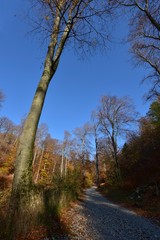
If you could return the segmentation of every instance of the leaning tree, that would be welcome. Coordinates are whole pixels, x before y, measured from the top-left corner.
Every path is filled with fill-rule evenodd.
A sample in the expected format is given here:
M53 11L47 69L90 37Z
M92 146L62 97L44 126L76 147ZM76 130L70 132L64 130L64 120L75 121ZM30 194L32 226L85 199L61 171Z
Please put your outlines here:
M8 219L10 232L10 239L14 239L13 235L18 231L18 226L21 227L22 232L24 228L22 222L27 215L27 209L29 211L36 206L36 202L33 196L32 169L33 153L34 143L38 124L41 114L45 98L49 85L55 74L60 62L61 56L65 48L70 45L72 47L78 49L84 53L89 50L94 50L101 46L101 47L105 47L108 39L108 30L105 23L110 21L111 12L107 1L103 0L33 0L33 6L30 10L32 22L34 27L34 30L48 37L47 43L47 50L44 63L43 71L32 102L30 110L25 122L22 133L20 137L16 157L14 177L10 202ZM25 208L25 212L23 215L22 212Z

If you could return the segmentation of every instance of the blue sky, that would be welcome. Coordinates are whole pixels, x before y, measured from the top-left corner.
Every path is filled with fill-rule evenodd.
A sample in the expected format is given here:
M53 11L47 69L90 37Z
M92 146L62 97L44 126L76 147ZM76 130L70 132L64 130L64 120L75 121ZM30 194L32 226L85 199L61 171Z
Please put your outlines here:
M144 68L137 68L133 67L127 45L118 43L123 35L124 37L127 31L125 21L119 21L117 31L115 27L114 40L117 44L110 44L108 52L105 55L100 53L92 56L85 60L80 59L70 50L65 51L62 57L58 70L51 83L46 99L41 119L41 122L46 123L53 138L63 139L64 130L72 131L75 127L80 127L90 119L90 115L99 103L101 96L106 94L115 95L120 97L125 96L130 96L133 100L137 109L143 117L148 110L149 103L144 103L143 96L148 90L147 84L140 85L140 82L146 73ZM41 45L41 41L25 34L29 31L29 27L25 18L25 12L28 7L28 1L17 0L13 1L7 0L1 0L0 17L0 37L1 41L0 48L0 89L5 93L6 97L3 107L0 112L0 116L6 116L18 125L22 118L28 113L34 93L42 72L43 63L46 47Z

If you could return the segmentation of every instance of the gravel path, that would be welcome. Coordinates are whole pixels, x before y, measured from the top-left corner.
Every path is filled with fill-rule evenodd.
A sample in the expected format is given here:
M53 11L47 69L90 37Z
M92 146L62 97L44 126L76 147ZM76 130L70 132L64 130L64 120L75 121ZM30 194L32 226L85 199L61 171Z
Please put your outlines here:
M148 220L142 217L138 216L133 212L125 209L117 205L112 203L95 190L95 188L91 188L86 191L86 195L85 200L75 206L67 213L69 221L69 226L71 233L68 239L81 240L160 240L160 227L152 223Z

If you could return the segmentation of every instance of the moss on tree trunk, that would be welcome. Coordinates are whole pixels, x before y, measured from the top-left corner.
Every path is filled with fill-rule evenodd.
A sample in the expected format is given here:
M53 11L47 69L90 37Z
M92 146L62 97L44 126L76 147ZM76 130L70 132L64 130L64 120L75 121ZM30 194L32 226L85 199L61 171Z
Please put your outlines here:
M52 71L50 69L50 74L44 70L43 74L35 94L30 111L26 120L24 126L22 133L20 137L18 146L15 166L15 170L11 196L9 209L8 216L8 231L9 235L8 239L14 239L17 234L21 232L26 232L27 228L30 224L30 216L32 216L33 212L32 210L34 196L34 187L32 181L32 171L33 151L35 138L38 125L43 106L49 83L53 75Z

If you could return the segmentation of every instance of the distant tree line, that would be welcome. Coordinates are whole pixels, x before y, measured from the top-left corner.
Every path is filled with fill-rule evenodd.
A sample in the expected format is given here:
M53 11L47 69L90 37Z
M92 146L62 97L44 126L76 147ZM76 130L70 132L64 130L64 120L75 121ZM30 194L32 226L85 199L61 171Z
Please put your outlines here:
M91 119L81 127L76 128L72 133L65 131L63 140L54 139L48 132L48 128L46 124L40 124L36 136L32 166L33 178L34 185L46 189L58 189L55 191L64 191L70 195L70 190L75 199L83 188L95 184L99 187L103 182L111 186L118 185L128 190L132 191L138 187L152 185L154 186L157 197L160 191L159 166L160 153L159 149L160 123L160 103L159 99L151 103L149 110L146 116L140 118L135 109L133 102L129 98L125 97L120 98L115 96L106 95L102 97L99 104L91 115ZM20 125L15 125L11 120L6 117L0 117L0 177L1 181L0 188L2 192L8 191L11 187L15 169L15 161L17 146L19 141L19 137L22 131L25 119L22 120ZM121 141L126 142L121 147Z

